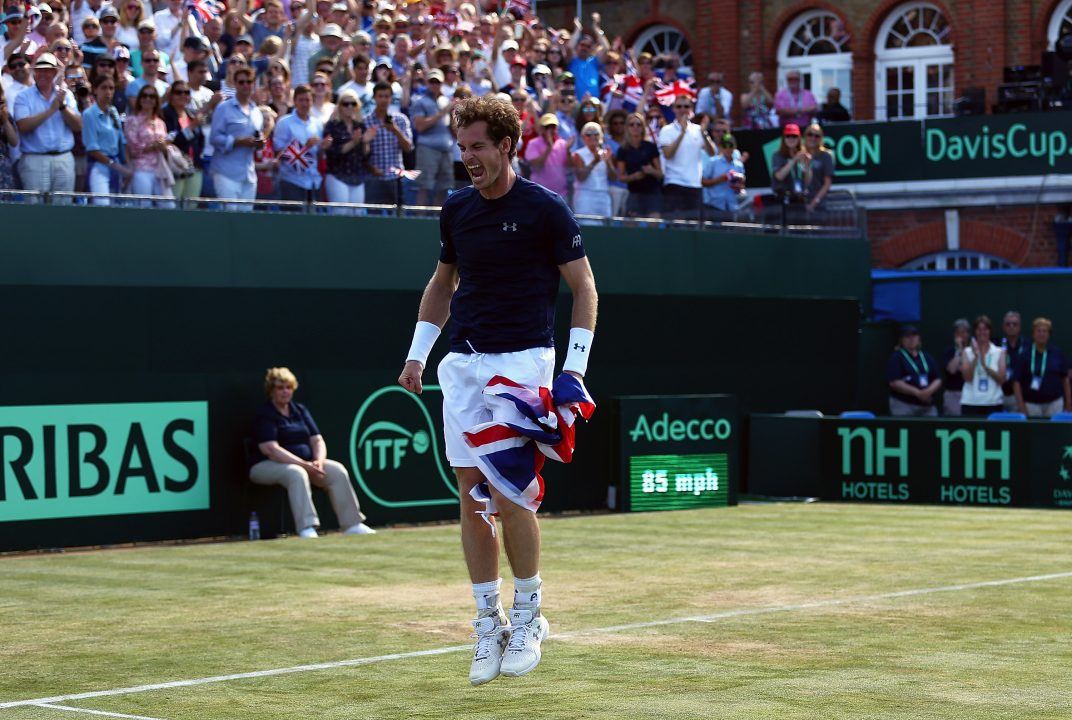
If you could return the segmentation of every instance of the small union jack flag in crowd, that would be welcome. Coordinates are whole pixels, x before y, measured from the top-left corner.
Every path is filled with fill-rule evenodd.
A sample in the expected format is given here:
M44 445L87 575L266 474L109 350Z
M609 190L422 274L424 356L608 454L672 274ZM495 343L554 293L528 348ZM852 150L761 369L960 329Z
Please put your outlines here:
M394 167L387 169L390 175L413 181L417 179L421 174L421 170L408 170L403 168Z
M306 156L304 146L295 139L284 149L279 158L296 170L304 171L309 169L311 162Z
M216 0L187 0L186 6L199 22L204 23L215 17L220 16L223 12L224 8L222 4Z
M576 439L576 424L579 419L589 420L595 410L595 404L581 380L563 372L554 380L552 388L528 388L502 376L493 376L483 391L486 405L491 409L493 420L470 428L462 434L472 451L474 459L489 483L512 502L535 512L543 500L544 482L541 473L545 458L567 463L572 460ZM482 483L471 490L471 497L485 505L485 510L479 513L490 523L489 516L497 512L487 485Z
M507 0L505 7L505 12L516 11L515 14L523 17L531 13L531 9L532 5L531 0Z
M687 96L694 100L696 97L696 92L693 88L693 79L679 79L669 84L659 81L656 82L655 90L654 94L657 101L664 106L671 106L677 97L682 96Z
M623 93L622 105L625 110L632 112L637 108L643 96L643 84L637 75L630 75L616 74L601 87L600 94L605 104L609 104L614 93Z

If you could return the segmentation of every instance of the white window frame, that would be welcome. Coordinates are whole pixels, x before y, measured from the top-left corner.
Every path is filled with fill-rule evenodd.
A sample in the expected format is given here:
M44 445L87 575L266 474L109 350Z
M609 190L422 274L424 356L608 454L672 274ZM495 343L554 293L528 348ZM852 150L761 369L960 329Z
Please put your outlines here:
M670 51L677 52L681 57L682 66L691 69L692 51L691 43L687 35L677 28L671 25L665 24L656 24L644 28L637 37L633 44L633 51L634 57L643 51L643 46L650 42L657 36L664 33L668 33L680 36L680 37L688 47L687 56L679 51L671 48L664 48L663 51Z
M902 265L901 270L938 272L964 270L983 270L1006 269L1017 267L1009 261L999 257L972 251L943 251L915 258Z
M793 69L801 74L802 86L812 92L820 106L825 102L827 90L831 87L837 87L841 92L841 103L852 113L853 109L852 78L853 63L851 51L797 56L790 56L789 51L794 37L801 27L815 18L828 16L840 21L836 14L827 10L814 10L803 13L795 18L783 33L778 49L777 88L785 87L787 74ZM824 75L828 73L833 75L848 72L848 83L826 82Z
M1063 0L1057 6L1051 16L1047 32L1047 50L1052 51L1059 36L1060 27L1066 19L1072 24L1072 0Z
M926 67L933 65L946 66L950 75L950 94L954 94L952 77L954 58L953 45L949 43L919 47L889 49L885 47L887 39L894 25L904 15L914 9L931 9L943 15L941 9L929 2L910 2L895 8L884 21L877 35L875 47L876 59L875 69L876 119L890 120L886 97L886 77L888 68L912 67L914 73L913 100L913 114L909 116L899 116L891 119L913 119L949 116L952 110L950 97L950 113L927 114ZM950 20L946 17L947 26Z

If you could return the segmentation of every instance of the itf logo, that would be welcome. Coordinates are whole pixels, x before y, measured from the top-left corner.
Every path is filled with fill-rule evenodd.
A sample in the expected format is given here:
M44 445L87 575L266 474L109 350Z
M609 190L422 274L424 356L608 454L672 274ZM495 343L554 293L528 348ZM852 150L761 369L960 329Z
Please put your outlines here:
M458 504L458 493L440 448L441 429L433 421L433 415L425 404L426 400L436 404L436 417L441 417L438 406L441 401L438 386L425 386L423 396L416 396L397 386L387 386L375 391L362 403L355 416L350 433L350 455L352 472L359 488L374 502L386 507L415 507Z

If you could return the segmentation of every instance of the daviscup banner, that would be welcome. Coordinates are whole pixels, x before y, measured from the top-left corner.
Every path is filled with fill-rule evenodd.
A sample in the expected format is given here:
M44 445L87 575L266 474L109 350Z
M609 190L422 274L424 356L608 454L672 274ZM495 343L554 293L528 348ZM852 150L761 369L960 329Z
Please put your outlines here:
M825 144L833 153L837 162L836 181L840 183L869 183L1062 174L1072 174L1072 117L1064 112L975 116L911 121L868 122L827 125L824 129ZM780 130L742 131L735 133L741 151L750 153L746 168L748 184L752 188L770 187L771 160L780 143Z

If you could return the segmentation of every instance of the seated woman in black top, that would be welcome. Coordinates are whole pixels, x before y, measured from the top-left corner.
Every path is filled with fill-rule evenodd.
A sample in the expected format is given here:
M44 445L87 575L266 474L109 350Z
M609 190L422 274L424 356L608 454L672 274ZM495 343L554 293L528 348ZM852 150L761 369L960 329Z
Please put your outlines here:
M368 534L376 532L366 525L346 468L340 463L326 458L326 445L318 427L306 407L291 400L298 385L296 378L287 367L269 368L265 378L265 389L270 400L260 407L254 421L254 437L258 452L250 471L252 482L267 485L277 484L286 487L296 527L303 538L316 538L319 521L311 496L310 482L326 490L344 534Z

